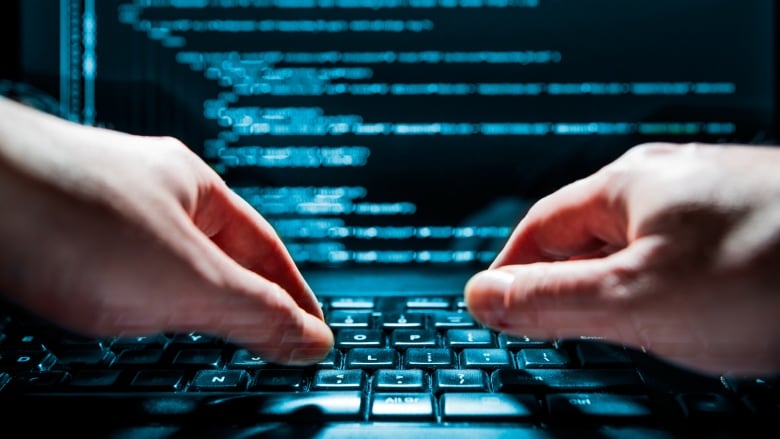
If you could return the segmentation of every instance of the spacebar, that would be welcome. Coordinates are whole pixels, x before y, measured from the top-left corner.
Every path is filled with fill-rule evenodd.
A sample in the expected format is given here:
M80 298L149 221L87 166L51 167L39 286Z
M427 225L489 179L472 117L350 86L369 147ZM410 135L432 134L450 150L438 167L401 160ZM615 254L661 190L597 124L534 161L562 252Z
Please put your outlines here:
M273 394L238 396L217 401L213 401L203 407L208 411L213 407L218 407L220 412L233 411L244 417L250 412L261 419L287 417L292 417L299 421L303 419L314 422L328 420L361 420L362 393L358 391L344 391L342 392L283 393Z
M260 420L293 418L298 422L316 423L328 420L362 420L363 399L360 391L306 392L308 393L265 393L231 394L193 393L170 394L160 393L140 395L129 393L93 394L29 394L15 399L11 411L23 413L27 410L46 412L48 408L63 415L70 409L76 414L88 413L92 416L104 415L109 419L131 423L139 421L176 421L185 419L189 422L226 423L251 423Z

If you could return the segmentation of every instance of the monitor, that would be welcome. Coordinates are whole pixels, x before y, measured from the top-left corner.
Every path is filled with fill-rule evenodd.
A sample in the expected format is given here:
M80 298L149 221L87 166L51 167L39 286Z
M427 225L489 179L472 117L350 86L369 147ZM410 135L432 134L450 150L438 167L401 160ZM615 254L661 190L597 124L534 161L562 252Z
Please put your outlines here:
M273 224L302 268L362 266L381 267L408 265L435 267L456 264L473 269L487 265L530 205L548 193L605 165L633 146L645 142L774 143L777 135L777 6L772 0L647 0L209 0L30 0L4 3L20 37L6 53L17 62L4 65L5 85L46 110L77 122L139 134L175 136L195 151Z

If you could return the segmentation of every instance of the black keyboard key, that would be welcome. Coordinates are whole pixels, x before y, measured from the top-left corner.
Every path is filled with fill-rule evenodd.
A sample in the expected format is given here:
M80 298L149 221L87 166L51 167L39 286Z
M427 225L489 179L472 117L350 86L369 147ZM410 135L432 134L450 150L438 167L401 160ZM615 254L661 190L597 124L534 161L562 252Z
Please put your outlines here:
M511 393L546 392L577 391L601 391L606 392L613 391L630 392L641 391L643 383L636 372L630 369L500 369L492 373L491 378L494 391Z
M374 299L370 298L352 297L347 297L343 298L332 298L329 305L331 309L373 309L375 304Z
M405 367L410 368L448 368L453 366L453 355L452 350L440 348L409 348L405 354Z
M180 347L186 346L191 347L204 346L208 346L220 344L220 340L213 336L196 332L175 334L171 342Z
M396 329L391 334L390 343L392 347L397 348L424 347L432 347L436 346L436 334L432 331L421 329Z
M476 369L437 369L433 376L433 384L435 393L444 392L454 392L483 391L487 391L487 375L485 371Z
M546 395L546 404L548 408L551 422L558 423L564 423L574 420L590 419L629 420L647 419L653 416L653 411L649 398L643 395L632 395L597 393L563 393Z
M237 349L233 354L228 364L228 368L241 369L254 369L263 367L269 364L262 357L251 352L245 349Z
M18 331L14 331L10 333L6 333L3 342L3 348L10 350L21 350L29 352L40 351L47 350L49 346L53 345L53 341L51 336L46 336L39 333L31 332L27 332L27 328L18 328Z
M341 356L339 351L332 349L325 357L316 363L316 366L324 368L333 368L338 367L340 362Z
M445 346L453 348L490 348L494 347L493 335L491 331L486 329L451 329L446 332L445 341Z
M114 364L116 366L152 366L158 364L162 358L163 354L163 349L153 349L126 349L119 353Z
M780 396L780 374L770 377L739 378L731 375L722 377L725 385L738 396L752 395L775 396Z
M376 391L397 392L423 391L425 383L425 376L422 370L384 370L377 370L374 375L374 384Z
M419 394L411 393L382 393L378 392L374 393L370 409L370 418L378 420L413 420L418 421L434 419L434 410L432 395L423 393Z
M536 398L531 395L518 395L471 393L445 393L441 399L442 420L447 421L507 421L518 422L534 420L539 417L540 409Z
M52 350L59 355L60 352L71 349L87 351L101 351L107 347L111 342L104 343L102 340L87 337L75 336L69 336L71 335L60 338L56 344L57 345L52 345Z
M472 328L476 327L476 323L471 315L465 312L447 311L433 311L431 314L432 323L435 328L439 329L462 328Z
M183 349L177 353L173 360L173 364L177 366L190 366L200 368L218 368L222 365L221 356L222 351L218 349Z
M766 419L775 419L780 417L780 374L772 377L746 378L737 378L733 376L723 377L727 386L747 409L753 414Z
M522 349L517 355L517 363L519 368L565 368L570 366L571 362L569 357L564 350L549 348L535 348L533 349Z
M666 396L686 392L723 392L727 387L719 377L714 375L695 374L683 369L675 367L655 357L644 355L633 358L638 365L636 370L650 395ZM634 368L628 369L613 369L615 373L621 370L634 370Z
M130 383L131 388L142 390L155 391L174 391L181 390L186 383L185 372L172 370L141 370L133 378Z
M117 384L121 371L117 370L89 370L87 369L74 372L71 379L68 384L71 387L104 391L110 390L110 388Z
M312 385L313 390L362 390L365 379L365 373L361 370L318 370L315 374Z
M23 387L23 391L51 391L56 389L67 382L70 378L69 372L61 371L45 371L41 372L36 372L20 374L15 374L13 378L15 386Z
M252 388L256 390L283 391L283 390L294 391L298 391L302 389L305 382L305 372L301 369L261 369L256 373Z
M683 393L677 396L677 401L681 408L683 415L690 421L717 421L732 418L739 413L739 407L733 399L723 394L712 392Z
M501 349L464 349L460 354L460 359L461 367L468 368L480 368L487 369L508 368L512 367L512 360L508 351Z
M526 348L552 348L552 343L546 340L534 339L524 336L511 336L501 332L498 336L498 341L499 347L512 350L516 350Z
M380 347L384 346L384 335L381 330L359 329L343 329L338 331L335 342L337 347L342 348L375 347Z
M444 297L416 297L406 300L406 309L450 309L452 305L450 298Z
M349 351L346 358L346 367L350 368L363 369L395 368L398 364L399 360L399 355L397 351L390 349L356 348Z
M191 389L201 391L239 391L246 390L249 380L249 375L246 371L240 370L203 370L197 372L191 383Z
M425 315L413 313L409 314L403 314L389 313L387 314L383 314L380 319L382 328L386 329L409 328L422 328L424 324Z
M26 372L36 372L48 370L57 362L57 358L48 351L35 350L33 351L14 351L7 353L0 352L0 368L9 372L23 373Z
M632 367L632 361L626 349L620 346L604 343L586 342L576 344L576 353L582 367L592 368L613 367Z
M329 313L326 319L328 325L332 328L369 328L372 315L370 312L363 312L352 310L336 310Z
M72 349L62 350L57 356L57 363L62 365L71 366L78 365L84 367L108 367L112 365L117 357L110 351L97 348L95 349Z
M162 349L166 347L170 341L170 339L162 334L155 334L157 335L117 338L110 343L112 349L119 352L125 349Z

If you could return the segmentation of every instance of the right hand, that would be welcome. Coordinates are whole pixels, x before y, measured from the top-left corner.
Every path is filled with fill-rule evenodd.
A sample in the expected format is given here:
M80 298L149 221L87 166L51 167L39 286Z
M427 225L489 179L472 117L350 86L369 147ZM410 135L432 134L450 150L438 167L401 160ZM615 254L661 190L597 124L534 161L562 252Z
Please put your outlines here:
M658 144L638 146L595 174L566 186L536 203L518 225L491 268L472 277L465 288L466 302L476 318L488 326L507 333L547 339L567 338L588 335L625 345L645 349L683 367L714 374L772 374L780 371L780 204L780 149L739 145L684 145Z

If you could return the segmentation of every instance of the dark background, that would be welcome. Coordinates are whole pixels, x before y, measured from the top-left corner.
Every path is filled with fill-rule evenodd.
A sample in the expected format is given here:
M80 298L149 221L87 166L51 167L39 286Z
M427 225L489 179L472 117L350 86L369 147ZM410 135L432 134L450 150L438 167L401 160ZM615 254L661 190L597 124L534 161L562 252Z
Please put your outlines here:
M496 200L518 198L522 207L565 184L593 172L634 145L648 140L776 143L778 86L767 74L777 71L777 57L762 59L765 47L746 24L755 8L774 3L770 0L740 2L659 0L646 3L616 1L570 2L543 0L538 10L500 11L438 11L436 32L425 37L360 35L354 42L348 34L307 36L284 34L271 38L256 38L247 43L245 36L188 35L190 46L205 50L323 50L344 45L344 50L483 50L562 49L564 64L510 69L473 66L451 70L446 66L376 66L376 82L475 81L515 82L554 81L737 81L739 94L732 97L670 97L654 100L624 97L443 97L414 99L394 97L242 97L241 105L296 106L322 106L328 114L360 114L368 121L562 121L625 120L648 121L725 119L737 122L739 130L734 136L665 137L641 136L556 136L534 137L501 136L439 137L421 136L288 138L244 137L235 145L278 144L322 145L367 144L372 152L368 167L357 169L246 169L229 171L224 177L234 186L366 185L372 202L412 201L422 208L414 218L401 218L406 225L462 224L491 212ZM116 22L115 6L125 1L99 0L97 123L116 129L146 135L173 135L200 153L205 140L216 137L221 128L202 117L202 102L218 93L221 87L174 61L175 50L161 47L143 34ZM25 37L38 36L27 40L23 52L18 39L4 39L0 78L26 82L58 98L58 0L25 0L25 10L37 12L26 18ZM20 1L3 1L0 24L12 34L20 34ZM398 217L348 217L352 225L398 224ZM337 10L316 12L320 15L365 17L374 13ZM377 12L375 16L406 14L428 16L429 10ZM487 221L512 226L520 212L511 211L507 217ZM307 10L274 11L274 17L306 16ZM776 34L766 36L766 45L778 46Z
M3 56L6 60L0 64L0 79L5 79L17 81L21 78L20 66L18 62L20 53L19 30L20 19L19 14L20 9L16 0L12 1L4 1L0 6L0 25L5 31L5 37L0 39Z

